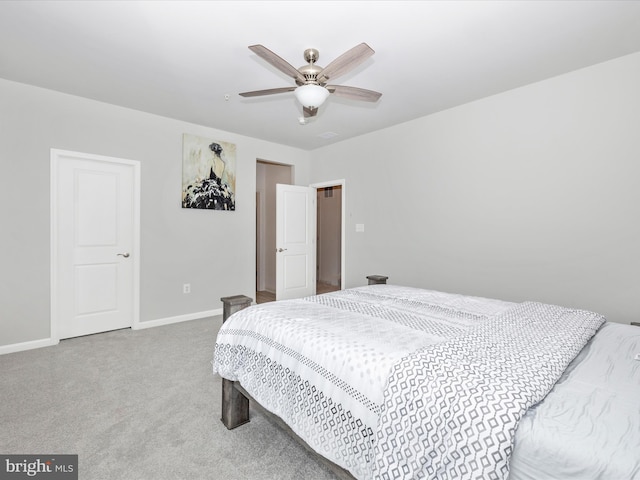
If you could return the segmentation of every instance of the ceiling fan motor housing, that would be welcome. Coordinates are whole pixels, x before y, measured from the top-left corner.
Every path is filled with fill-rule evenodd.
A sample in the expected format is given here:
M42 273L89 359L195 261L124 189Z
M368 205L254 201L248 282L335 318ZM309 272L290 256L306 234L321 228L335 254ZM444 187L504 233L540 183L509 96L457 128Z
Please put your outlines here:
M305 82L303 83L297 80L296 81L296 85L313 84L318 84L317 80L318 74L324 69L314 64L319 59L319 53L317 49L309 48L304 51L304 59L309 63L297 69L305 78Z

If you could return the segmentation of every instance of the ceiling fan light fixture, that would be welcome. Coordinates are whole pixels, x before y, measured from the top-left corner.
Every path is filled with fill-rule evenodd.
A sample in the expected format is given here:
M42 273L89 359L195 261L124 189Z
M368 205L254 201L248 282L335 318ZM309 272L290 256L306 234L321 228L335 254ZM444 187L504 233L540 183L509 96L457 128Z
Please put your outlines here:
M330 93L327 89L319 85L313 84L308 84L297 87L294 92L297 99L304 107L311 108L317 108L322 105Z

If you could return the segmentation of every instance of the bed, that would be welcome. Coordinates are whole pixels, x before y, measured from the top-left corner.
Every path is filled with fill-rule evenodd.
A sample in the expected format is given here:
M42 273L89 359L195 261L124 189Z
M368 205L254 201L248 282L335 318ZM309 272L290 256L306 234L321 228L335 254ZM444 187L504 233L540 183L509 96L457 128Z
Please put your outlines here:
M306 298L255 305L236 312L225 321L216 340L213 369L227 384L223 409L248 408L245 393L276 416L315 451L357 479L469 478L494 479L640 479L640 360L640 328L608 322L597 313L532 302L517 303L379 283ZM248 412L239 418L238 425L248 420Z

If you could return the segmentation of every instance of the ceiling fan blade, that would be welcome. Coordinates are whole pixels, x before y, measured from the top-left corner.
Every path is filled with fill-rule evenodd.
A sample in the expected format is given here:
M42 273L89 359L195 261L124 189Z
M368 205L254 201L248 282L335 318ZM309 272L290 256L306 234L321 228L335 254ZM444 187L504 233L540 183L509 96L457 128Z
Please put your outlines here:
M303 107L303 112L304 118L307 118L312 117L317 115L318 110L317 106L316 108Z
M318 76L317 81L320 83L324 83L328 80L343 75L363 62L368 58L375 53L366 43L362 43L349 50L333 61L322 70Z
M248 47L248 48L279 70L295 80L304 83L305 79L303 75L294 67L276 54L265 47L261 45L253 45Z
M328 85L326 88L333 94L340 97L361 101L374 102L378 100L382 95L381 93L375 91L354 87L339 85Z
M285 87L270 89L254 91L240 93L239 95L245 97L252 97L268 95L283 93L293 91L297 88L294 86L289 87Z

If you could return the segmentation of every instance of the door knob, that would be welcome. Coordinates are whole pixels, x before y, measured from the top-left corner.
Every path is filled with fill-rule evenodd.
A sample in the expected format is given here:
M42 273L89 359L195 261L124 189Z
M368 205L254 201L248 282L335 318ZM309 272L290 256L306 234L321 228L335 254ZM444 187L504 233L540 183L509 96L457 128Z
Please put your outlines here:
M278 247L277 252L282 252L288 249L284 248L286 249L280 248L279 249Z
M118 253L117 256L124 256L122 257L127 258L131 255L128 253Z

